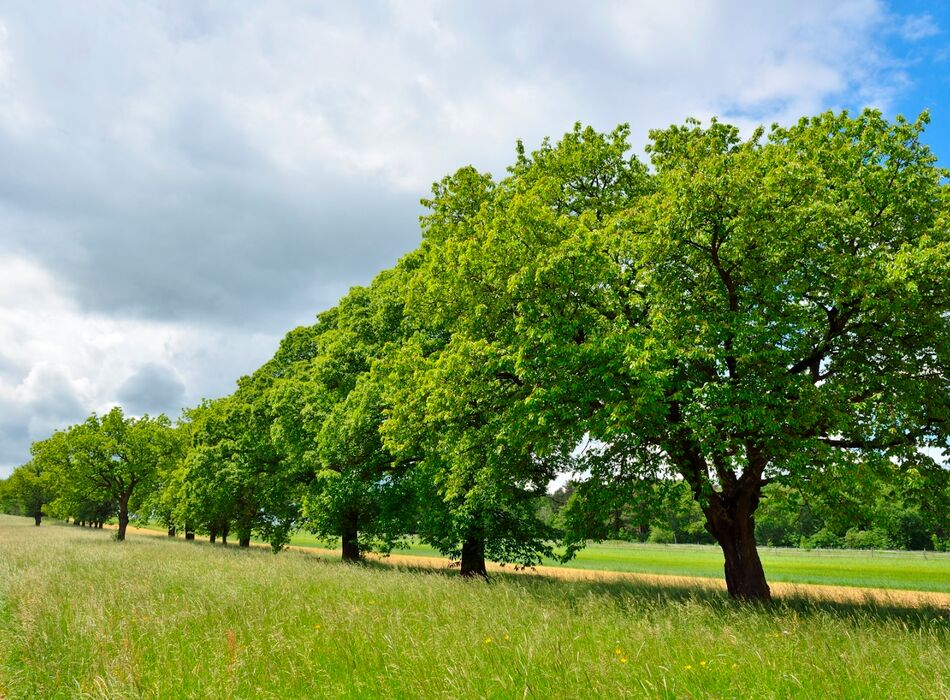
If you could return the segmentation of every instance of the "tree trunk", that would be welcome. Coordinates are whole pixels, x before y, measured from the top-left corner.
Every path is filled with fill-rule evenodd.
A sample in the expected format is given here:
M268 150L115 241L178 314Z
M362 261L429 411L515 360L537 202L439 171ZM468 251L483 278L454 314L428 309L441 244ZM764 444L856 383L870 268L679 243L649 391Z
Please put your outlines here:
M221 544L225 546L227 545L227 540L230 529L229 525L226 523L221 529Z
M209 527L209 539L210 543L215 544L217 537L217 527L213 525Z
M250 547L251 532L252 528L250 526L249 522L239 521L236 528L240 547Z
M42 515L41 513L35 513L34 516L35 526L39 527L41 525Z
M185 533L185 540L191 541L195 540L195 531L186 526Z
M724 565L727 590L732 598L751 601L770 601L770 591L758 553L754 532L755 524L754 514L759 502L761 487L757 484L739 484L730 495L714 493L709 504L704 510L706 515L706 529L715 537L723 552L725 561Z
M168 527L167 532L167 536L172 538L176 537L177 533L177 528L173 525Z
M249 547L252 529L254 514L254 510L244 510L238 518L235 524L236 529L239 540L239 547Z
M118 528L116 536L116 541L124 541L126 537L126 532L129 521L128 504L129 494L119 498Z
M358 516L355 511L351 511L344 516L341 535L342 537L342 560L348 562L356 562L360 561L361 557L360 547L358 539Z
M471 578L480 577L487 580L487 573L485 559L485 547L484 538L479 530L472 533L463 541L461 553L461 557L460 576L467 578Z

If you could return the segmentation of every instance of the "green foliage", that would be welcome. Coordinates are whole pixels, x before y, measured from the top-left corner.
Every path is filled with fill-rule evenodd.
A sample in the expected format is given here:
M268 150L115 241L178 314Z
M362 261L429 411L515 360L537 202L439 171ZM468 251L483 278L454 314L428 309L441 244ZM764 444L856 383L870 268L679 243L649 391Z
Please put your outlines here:
M523 445L539 458L568 455L586 435L597 442L585 461L592 483L625 494L618 481L682 477L703 510L707 528L723 546L730 590L747 597L768 596L750 532L764 485L775 481L803 487L827 469L859 482L894 466L916 470L924 479L939 478L939 465L920 447L945 448L950 410L950 252L946 176L920 138L926 119L885 121L878 112L866 111L857 117L828 113L743 139L736 128L714 120L706 127L695 121L650 133L651 172L627 155L626 128L604 135L578 127L555 145L546 142L528 157L521 149L508 177L497 184L467 168L436 186L424 227L424 278L409 297L453 335L445 347L430 358L428 389L415 388L422 415L440 418L435 431L456 446L484 425L471 411L487 388L505 391L492 405L492 438L505 446ZM434 449L446 461L447 445ZM465 428L452 432L453 417Z
M101 417L94 414L83 423L71 427L33 445L33 465L45 472L48 485L58 495L51 505L52 511L58 515L92 523L101 523L116 512L119 519L118 539L123 539L130 514L143 506L158 483L159 475L170 468L180 456L180 445L168 419L163 415L156 417L126 418L118 407Z
M0 511L29 516L35 518L35 523L39 525L42 517L46 515L45 507L56 497L50 482L51 475L44 469L43 461L31 461L15 469L8 479L0 483Z

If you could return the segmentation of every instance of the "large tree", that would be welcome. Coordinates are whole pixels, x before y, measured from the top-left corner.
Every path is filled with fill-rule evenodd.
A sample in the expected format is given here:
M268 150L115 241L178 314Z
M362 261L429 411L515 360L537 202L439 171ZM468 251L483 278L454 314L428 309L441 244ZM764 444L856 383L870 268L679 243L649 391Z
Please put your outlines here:
M512 301L489 270L494 260L483 254L481 224L494 210L496 188L492 178L467 167L433 185L433 198L423 202L431 211L423 220L424 239L416 270L406 283L407 311L414 333L387 362L388 420L382 427L386 444L402 459L411 462L416 491L422 505L416 534L445 554L459 559L462 576L486 576L486 560L523 565L537 564L543 555L550 555L554 530L538 517L538 503L561 461L549 451L535 449L538 433L527 430L524 407L532 389L517 376L514 358L502 346L499 335L510 327Z
M272 434L288 463L311 476L304 499L305 527L319 536L341 539L343 560L358 561L366 550L389 551L411 522L413 498L405 474L382 443L379 428L384 419L385 402L381 376L373 370L377 361L403 342L403 284L411 256L395 268L381 273L369 287L353 287L336 307L320 315L316 324L287 335L276 357L290 360L268 394L275 417Z
M426 243L442 250L443 271L432 278L443 299L456 299L467 333L489 346L511 382L524 387L522 432L539 450L565 450L585 435L595 440L586 460L588 478L604 484L678 476L688 483L706 518L706 527L723 549L728 592L745 599L768 599L769 591L756 548L754 517L765 484L778 480L806 487L812 475L831 468L857 478L897 464L925 476L941 468L933 457L947 447L950 400L950 247L946 175L920 138L926 119L889 121L869 110L858 117L829 113L743 139L736 128L714 121L706 128L695 121L651 133L652 172L627 156L626 129L606 135L578 128L555 146L547 142L529 157L521 150L509 176L471 208L471 187L443 190L441 200L461 202L454 220Z

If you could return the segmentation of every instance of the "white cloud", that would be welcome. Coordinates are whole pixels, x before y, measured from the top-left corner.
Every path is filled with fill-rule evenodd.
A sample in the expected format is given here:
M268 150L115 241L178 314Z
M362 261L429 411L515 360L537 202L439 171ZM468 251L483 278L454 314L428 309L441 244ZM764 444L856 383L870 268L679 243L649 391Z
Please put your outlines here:
M917 41L921 39L928 38L940 34L940 30L933 17L928 14L911 15L900 20L897 29L898 34L907 41Z
M0 477L28 458L29 442L46 437L51 431L80 421L93 411L103 413L122 400L131 413L167 411L174 416L183 405L193 405L204 396L222 395L232 390L237 377L254 369L275 351L277 336L162 321L114 318L82 311L69 299L49 273L35 263L20 257L0 258L0 318L0 449Z

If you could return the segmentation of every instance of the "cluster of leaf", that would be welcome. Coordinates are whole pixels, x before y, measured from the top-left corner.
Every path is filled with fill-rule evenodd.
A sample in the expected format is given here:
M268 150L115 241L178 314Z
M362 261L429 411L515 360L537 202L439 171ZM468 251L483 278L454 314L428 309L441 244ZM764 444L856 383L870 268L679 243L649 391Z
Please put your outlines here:
M755 546L755 514L769 484L809 493L827 479L846 478L858 494L889 472L914 470L925 489L944 482L940 456L950 433L950 197L946 172L919 138L928 118L889 121L870 109L857 117L828 113L742 138L738 129L714 120L706 127L695 121L650 133L649 166L631 154L626 125L604 134L582 126L528 154L519 143L516 161L499 181L468 166L436 183L422 222L422 246L365 288L357 287L309 327L289 332L274 357L227 396L188 411L180 428L189 448L164 477L150 508L170 523L216 536L235 529L245 545L254 532L278 549L298 527L341 540L347 559L367 548L388 549L409 533L462 560L463 573L482 573L485 558L530 565L549 553L557 534L538 507L552 478L573 471L581 482L565 511L565 540L569 554L585 540L614 532L618 512L642 521L684 484L702 514L704 528L723 548L729 592L746 598L769 596Z

